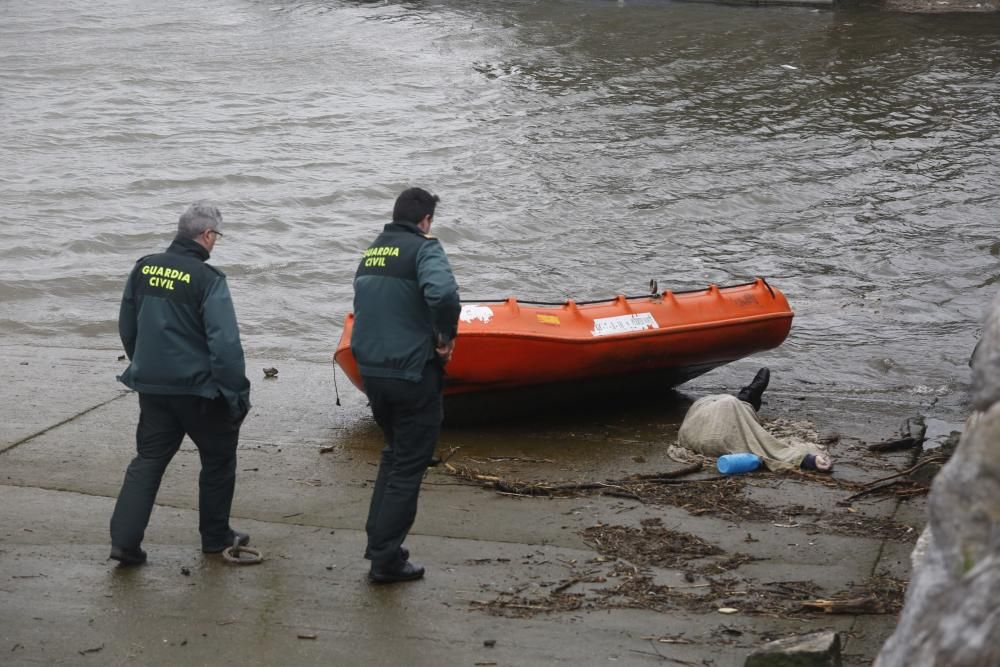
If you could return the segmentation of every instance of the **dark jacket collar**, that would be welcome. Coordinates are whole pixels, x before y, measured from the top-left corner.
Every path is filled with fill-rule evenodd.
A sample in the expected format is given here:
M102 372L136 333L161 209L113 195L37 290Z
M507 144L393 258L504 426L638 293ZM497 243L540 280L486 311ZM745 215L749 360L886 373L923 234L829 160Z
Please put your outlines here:
M385 232L400 231L405 231L423 236L424 234L416 224L406 221L394 221L385 225L384 230Z
M195 240L177 235L165 252L184 255L195 257L203 262L209 259L210 255L209 251L203 246Z

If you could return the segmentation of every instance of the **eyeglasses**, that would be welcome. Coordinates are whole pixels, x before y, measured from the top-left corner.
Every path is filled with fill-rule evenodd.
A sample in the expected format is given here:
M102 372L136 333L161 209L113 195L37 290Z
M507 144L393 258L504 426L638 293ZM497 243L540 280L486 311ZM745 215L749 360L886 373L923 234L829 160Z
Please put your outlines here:
M222 237L223 233L217 230L213 229L208 229L210 230L206 230L206 232L215 234L218 237Z

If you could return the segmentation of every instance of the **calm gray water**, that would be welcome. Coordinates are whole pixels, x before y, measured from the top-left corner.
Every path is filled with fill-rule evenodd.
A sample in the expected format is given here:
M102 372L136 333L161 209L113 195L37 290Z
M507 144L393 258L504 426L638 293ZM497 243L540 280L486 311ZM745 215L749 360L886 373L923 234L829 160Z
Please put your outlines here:
M650 278L677 289L734 283L762 274L785 291L798 315L785 346L759 359L782 370L784 383L817 383L850 392L895 390L960 397L966 390L968 356L1000 275L1000 17L929 17L788 8L747 8L663 2L358 2L38 0L0 3L0 333L4 342L117 350L116 316L122 283L136 257L165 248L179 213L193 199L214 198L227 219L212 262L228 273L249 356L327 362L350 304L356 257L386 220L396 193L412 183L442 195L435 228L449 252L465 298L589 299L644 292Z

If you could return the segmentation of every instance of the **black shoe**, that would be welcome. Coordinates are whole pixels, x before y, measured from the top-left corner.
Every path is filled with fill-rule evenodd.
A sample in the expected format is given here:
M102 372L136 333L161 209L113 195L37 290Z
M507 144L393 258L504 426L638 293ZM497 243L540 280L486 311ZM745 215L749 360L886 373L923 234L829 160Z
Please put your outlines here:
M251 537L248 534L232 530L230 530L227 543L220 545L203 545L202 549L203 553L207 553L211 554L216 553L220 553L225 549L234 545L237 540L240 547L248 545Z
M378 567L373 565L369 573L369 577L372 582L379 583L392 583L416 580L422 578L425 572L424 567L410 563L409 561L402 561L390 566Z
M410 553L406 547L401 546L398 552L400 561L408 561L409 559ZM371 560L370 552L366 549L364 556L365 560Z
M112 546L109 558L118 561L121 566L131 566L144 564L147 560L147 555L145 551L140 548L129 549Z
M768 386L770 377L770 372L768 368L762 367L758 371L751 383L745 387L741 389L737 397L741 400L751 404L755 411L759 411L762 400L762 395Z

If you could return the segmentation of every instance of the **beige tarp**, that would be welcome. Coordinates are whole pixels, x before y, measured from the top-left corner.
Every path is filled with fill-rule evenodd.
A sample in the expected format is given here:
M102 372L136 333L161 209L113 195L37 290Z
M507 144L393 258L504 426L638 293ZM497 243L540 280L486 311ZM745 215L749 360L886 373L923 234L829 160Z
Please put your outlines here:
M790 441L780 441L773 436L761 425L758 415L751 405L729 394L707 395L695 401L689 409L679 430L678 442L680 446L706 456L715 457L730 453L751 452L761 457L770 471L798 469L807 454L820 454L825 452L818 444Z

